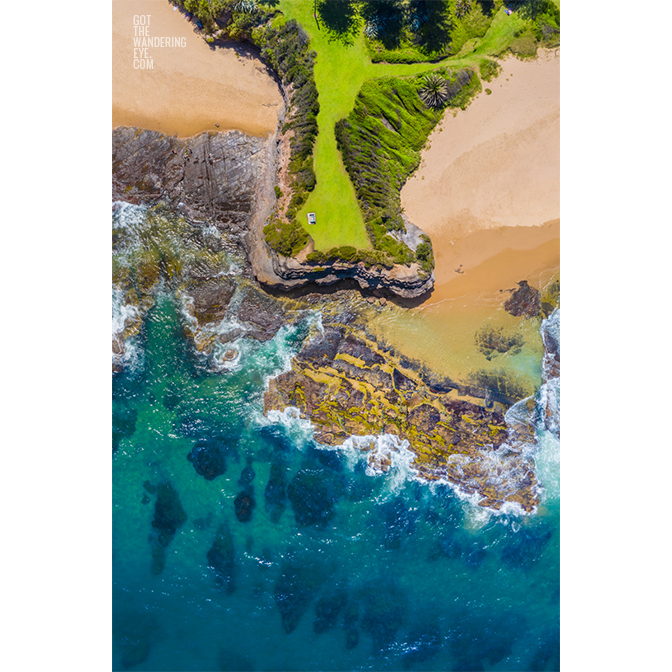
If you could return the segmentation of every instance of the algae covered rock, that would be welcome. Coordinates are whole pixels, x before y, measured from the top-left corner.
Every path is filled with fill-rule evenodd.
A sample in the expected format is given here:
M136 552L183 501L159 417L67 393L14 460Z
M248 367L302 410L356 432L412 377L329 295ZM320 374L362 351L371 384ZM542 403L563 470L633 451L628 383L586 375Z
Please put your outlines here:
M303 349L292 361L291 369L270 381L264 400L265 412L294 407L315 426L315 440L324 445L340 446L351 436L362 437L386 435L397 438L393 441L361 441L356 444L366 460L368 472L372 474L388 471L398 457L408 451L412 456L411 471L426 481L444 481L459 486L463 492L480 494L482 505L497 509L507 502L515 502L526 511L533 511L538 503L538 489L532 460L508 445L508 428L502 413L456 398L455 387L445 382L438 386L406 361L381 347L369 337L344 326L326 326L322 332L306 343ZM478 383L498 385L493 394L502 399L517 401L522 392L514 378L483 373ZM299 514L296 522L304 516L313 524L323 515L327 521L329 508L325 503L322 514ZM308 491L298 480L293 487L299 509L297 490Z

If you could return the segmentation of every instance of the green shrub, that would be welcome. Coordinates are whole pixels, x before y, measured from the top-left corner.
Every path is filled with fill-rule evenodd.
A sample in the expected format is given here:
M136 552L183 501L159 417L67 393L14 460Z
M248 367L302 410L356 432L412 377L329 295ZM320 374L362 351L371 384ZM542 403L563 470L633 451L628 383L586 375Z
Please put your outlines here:
M285 255L290 245L297 253L306 244L299 246L299 240L303 240L300 231L307 235L301 226L295 222L296 214L301 208L316 185L316 179L313 162L313 150L318 131L317 116L319 109L318 94L313 75L315 52L309 50L309 37L295 20L282 20L277 17L254 31L254 40L261 48L262 57L267 60L282 80L284 85L293 89L289 107L288 118L282 128L282 133L294 131L290 143L289 172L291 177L290 187L291 195L286 214L288 223L279 228L275 226L269 229L272 241L267 239L272 248L278 252L281 245ZM276 187L276 195L280 198L282 192ZM277 233L281 228L284 234Z
M300 224L294 220L288 221L279 219L277 216L271 219L264 229L265 238L270 247L275 251L283 256L290 257L294 256L300 252L308 243L309 236Z
M554 3L549 0L542 0L536 7L536 14L534 18L534 24L533 31L537 40L544 46L556 46L559 44L560 26L560 9Z
M430 238L426 235L423 234L422 238L423 242L416 247L416 257L418 262L425 271L430 272L434 267L434 259L433 250Z
M337 122L335 129L337 143L346 169L354 186L374 246L382 235L374 230L381 227L385 231L404 230L399 193L406 180L419 165L421 151L430 133L440 119L443 112L427 108L418 95L424 81L424 75L408 78L382 78L365 82L357 97L353 110L347 118ZM446 81L449 106L463 104L465 90L469 93L479 82L471 70L452 71L442 69L437 71Z
M469 12L459 18L455 19L454 27L451 32L451 50L453 54L458 54L462 48L470 39L483 37L492 23L492 18L485 15L480 5L474 2Z
M481 77L483 80L488 82L497 76L501 68L497 62L490 59L486 59L481 62L479 68Z
M315 251L308 254L306 258L309 263L314 264L321 264L327 261L328 257L323 252Z
M358 252L356 248L352 246L341 246L338 250L338 254L339 258L343 260L348 262L352 262L356 260Z
M278 199L282 198L283 193L281 189L278 185L275 185L274 190L275 190L276 198Z
M536 55L538 45L534 33L531 28L527 28L514 37L510 45L510 50L515 54L523 58L528 58Z
M367 263L386 264L395 263L404 264L416 261L416 253L388 233L405 230L400 203L400 190L407 179L417 168L420 162L420 153L429 135L442 116L442 110L429 109L419 96L426 79L423 74L412 77L402 78L386 77L365 82L357 97L353 110L348 117L337 122L335 129L337 144L342 155L345 168L353 184L364 217L368 235L375 250L381 253L374 259L361 259ZM443 68L435 71L438 76L445 78L447 105L462 107L480 87L480 81L472 70L451 70ZM433 269L433 255L428 254L420 262L427 271Z

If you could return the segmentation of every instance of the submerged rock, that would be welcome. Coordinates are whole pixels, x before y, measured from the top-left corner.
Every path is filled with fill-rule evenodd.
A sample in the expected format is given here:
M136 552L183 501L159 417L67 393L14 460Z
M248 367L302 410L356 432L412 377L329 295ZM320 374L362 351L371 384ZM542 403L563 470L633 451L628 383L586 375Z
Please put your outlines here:
M541 638L541 642L531 661L529 669L540 670L549 670L560 671L560 634L558 626L546 630Z
M253 487L249 486L239 493L234 500L234 507L236 516L239 522L248 522L251 520L256 503Z
M151 652L153 644L160 640L162 635L161 629L153 616L142 612L123 612L114 616L113 626L113 637L121 655L120 661L122 670L131 669L144 662Z
M515 536L503 549L501 554L501 558L503 562L512 567L516 567L528 569L539 560L553 534L551 530L547 528L541 529L532 529L522 528Z
M313 627L315 633L319 634L331 629L336 626L339 615L347 603L347 592L343 589L337 589L337 590L322 597L318 601L315 610L316 616Z
M159 575L164 569L166 560L165 549L172 540L177 530L188 519L182 507L178 494L169 481L163 481L156 487L157 495L153 519L151 524L153 529L149 537L152 561L151 568L152 574Z
M242 469L241 475L237 483L242 487L250 485L253 481L256 475L252 467L252 461L248 458L246 466Z
M211 547L207 553L208 566L213 570L217 587L228 595L232 594L235 589L235 573L234 550L233 539L227 523L222 523L218 528L215 538Z
M373 653L378 653L386 649L394 642L397 631L404 623L407 609L406 602L406 597L391 581L382 579L370 582L362 589L358 591L357 596L363 606L363 614L360 627L372 638Z
M154 512L154 516L151 525L158 533L158 540L160 545L164 547L168 545L174 536L178 528L182 526L187 519L186 513L182 507L179 495L172 485L169 481L162 481L157 488L157 497Z
M345 642L345 646L346 650L350 650L356 648L359 642L359 632L355 627L346 629L345 636L346 634Z
M293 632L313 599L321 583L319 574L314 568L290 561L282 566L280 575L275 585L274 598L281 615L283 628L287 634Z
M329 477L324 470L303 469L297 473L290 483L287 491L288 497L292 505L297 525L302 526L310 526L325 527L333 515L334 511L333 507L343 493L341 481Z
M219 442L215 440L202 440L197 442L187 456L188 461L192 463L196 472L207 480L212 480L226 472L226 460Z
M402 658L404 669L408 669L415 664L431 660L441 650L442 644L442 637L438 625L430 623L424 623L413 628L409 634L408 649Z
M112 436L112 440L113 452L116 452L122 439L132 437L136 428L137 414L137 410L118 403L113 403Z
M459 661L455 669L462 670L479 670L490 669L511 653L514 644L526 627L526 619L515 612L496 615L482 612L469 610L456 614L447 637L453 656Z
M251 672L255 669L250 658L238 654L228 648L221 647L219 651L217 660L218 668L221 672Z
M265 507L269 514L270 518L273 523L278 523L282 514L286 508L286 477L285 475L286 469L282 462L275 460L271 465L269 480L264 492L265 500Z

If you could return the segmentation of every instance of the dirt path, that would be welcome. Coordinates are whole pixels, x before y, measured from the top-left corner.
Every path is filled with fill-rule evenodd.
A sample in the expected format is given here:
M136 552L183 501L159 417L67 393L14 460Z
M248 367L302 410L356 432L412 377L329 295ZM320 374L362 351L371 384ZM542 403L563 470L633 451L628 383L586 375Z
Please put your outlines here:
M206 130L223 130L237 129L251 135L262 136L276 129L278 116L283 104L279 89L259 59L237 54L233 49L211 49L184 16L165 0L113 0L113 127L124 125L140 127L182 137L190 136ZM150 15L148 31L150 37L181 37L186 46L148 47L147 51L153 62L153 69L134 69L134 46L135 28L132 18L137 15Z

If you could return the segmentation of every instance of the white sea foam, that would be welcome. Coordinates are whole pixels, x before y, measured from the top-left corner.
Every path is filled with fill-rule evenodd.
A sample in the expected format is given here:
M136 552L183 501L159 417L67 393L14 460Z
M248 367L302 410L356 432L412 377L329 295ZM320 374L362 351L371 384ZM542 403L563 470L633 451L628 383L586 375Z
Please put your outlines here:
M559 440L560 432L560 377L551 379L541 387L540 391L539 408L543 425L546 430L551 431Z
M126 322L133 318L137 317L139 312L136 306L124 302L125 296L123 289L114 285L112 288L112 335L121 334L126 326Z
M130 229L137 232L144 223L148 209L147 206L133 204L123 201L113 201L112 220L113 228L123 228Z
M384 497L397 494L408 480L422 482L433 490L440 485L448 486L462 502L465 509L467 527L477 529L487 523L493 515L501 519L509 517L517 519L530 514L518 503L507 501L497 510L479 506L484 498L479 492L484 484L497 487L499 500L518 491L523 478L531 467L535 469L542 499L547 499L559 495L559 442L554 433L559 427L559 377L544 384L538 396L524 399L510 407L505 414L505 421L509 429L507 441L496 451L486 446L476 458L458 454L449 457L452 481L442 477L430 482L421 477L415 466L415 456L406 440L387 434L349 437L339 446L316 445L322 450L338 450L344 454L348 467L352 470L358 462L365 460L367 476L385 475L386 485ZM268 421L284 424L292 436L300 437L300 446L311 440L315 429L308 419L302 418L297 408L269 412ZM559 339L559 309L541 324L553 338ZM478 473L471 483L466 476L466 464L475 461L478 465ZM312 329L320 330L322 316L318 313ZM291 365L291 354L287 362L287 371ZM453 480L464 480L458 486ZM279 374L275 371L269 378ZM550 421L546 412L548 408Z
M132 320L138 316L139 312L138 308L130 304L124 303L125 294L121 288L113 286L112 291L112 339L117 341L122 350L119 354L112 353L112 364L125 368L137 369L142 363L142 354L138 346L134 337L124 339L122 335L128 321Z
M379 435L351 436L338 448L346 454L346 460L351 469L358 460L366 460L366 466L365 472L369 476L385 476L385 487L381 494L383 501L400 493L407 480L412 480L418 473L414 466L415 456L409 449L410 445L408 441L391 434L381 434Z
M539 448L535 457L536 471L542 490L542 501L546 502L558 499L560 495L560 441L552 432L543 430L539 432L538 444Z
M544 333L548 333L559 345L560 341L560 308L555 308L549 317L543 320L540 328L540 332L543 338Z
M269 411L265 418L260 419L260 424L274 424L282 426L299 450L302 450L313 441L314 427L310 421L302 417L299 409L295 407L287 407L283 411L273 410Z

